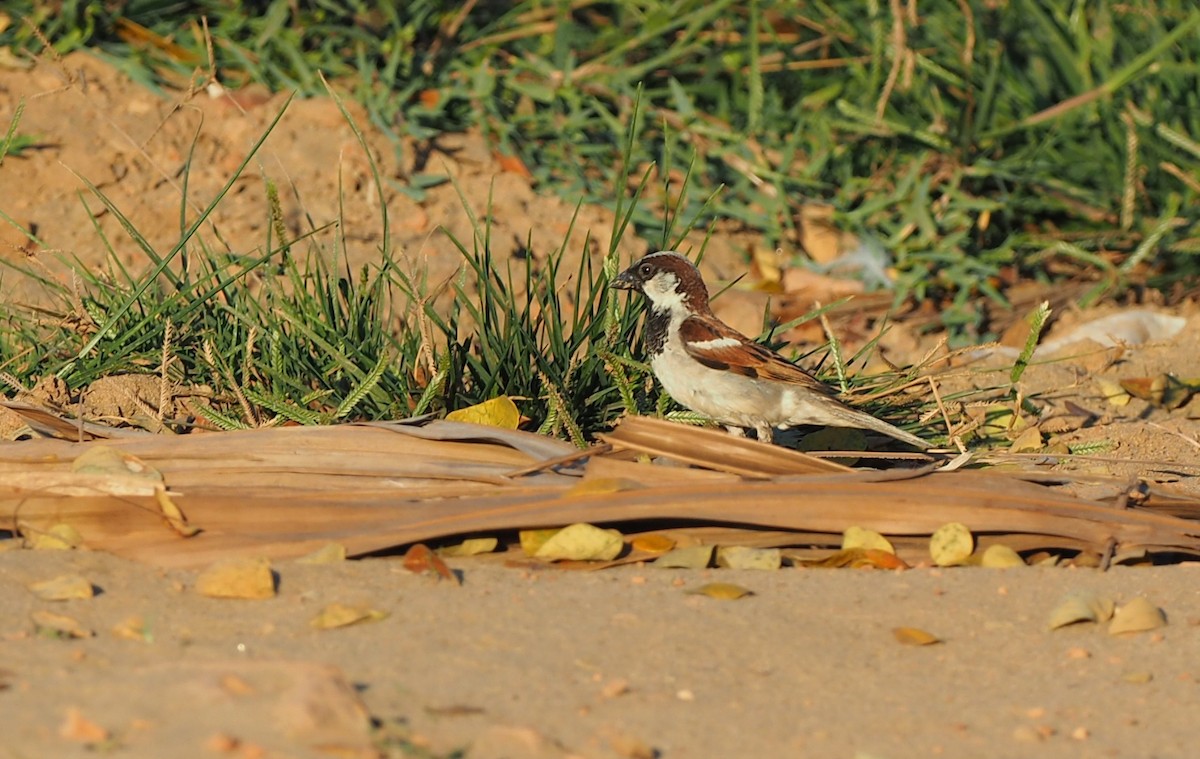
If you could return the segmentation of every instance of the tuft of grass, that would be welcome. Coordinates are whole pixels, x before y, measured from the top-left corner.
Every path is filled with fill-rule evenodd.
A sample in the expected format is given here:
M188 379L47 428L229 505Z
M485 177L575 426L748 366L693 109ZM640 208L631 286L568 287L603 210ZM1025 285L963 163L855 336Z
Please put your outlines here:
M1200 190L1200 10L1179 2L1052 4L1029 0L987 4L929 0L916 7L902 3L826 3L639 0L616 4L478 3L454 7L428 0L372 7L336 0L314 4L269 0L250 10L219 0L190 3L188 16L172 4L14 1L10 12L30 19L0 32L0 45L36 53L47 37L58 53L89 46L138 80L156 86L190 87L196 70L213 66L227 87L256 82L309 94L324 93L320 71L348 87L400 150L448 131L480 130L499 152L518 155L540 182L573 199L613 204L633 172L617 169L631 127L635 141L626 166L667 167L669 153L681 147L695 156L696 193L680 205L684 215L736 223L763 233L764 243L804 260L800 208L814 200L833 204L839 226L883 240L899 275L897 299L933 300L957 342L991 336L978 297L1004 302L1009 282L1077 277L1097 282L1096 298L1147 281L1165 286L1200 275L1200 219L1193 209ZM651 182L630 221L639 232L657 229L674 199ZM414 195L445 178L421 166L397 188ZM705 208L703 199L719 186L726 189ZM634 125L635 101L644 117Z

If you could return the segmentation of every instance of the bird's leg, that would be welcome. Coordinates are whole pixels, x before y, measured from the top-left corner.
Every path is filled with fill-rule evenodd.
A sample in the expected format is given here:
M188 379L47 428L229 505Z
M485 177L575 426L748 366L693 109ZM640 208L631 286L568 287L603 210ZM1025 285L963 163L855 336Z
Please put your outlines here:
M760 423L755 426L758 441L769 444L772 442L773 434L771 426L765 423Z
M730 425L726 425L725 427L728 433L733 436L738 437L745 437L745 430L741 427Z

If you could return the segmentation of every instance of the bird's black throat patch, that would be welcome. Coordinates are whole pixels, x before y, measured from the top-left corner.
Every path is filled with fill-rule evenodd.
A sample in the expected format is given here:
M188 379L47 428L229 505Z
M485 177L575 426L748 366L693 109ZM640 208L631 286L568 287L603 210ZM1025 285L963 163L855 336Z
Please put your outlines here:
M645 324L644 340L646 349L649 355L656 355L662 351L667 339L670 320L670 311L651 308L648 312Z

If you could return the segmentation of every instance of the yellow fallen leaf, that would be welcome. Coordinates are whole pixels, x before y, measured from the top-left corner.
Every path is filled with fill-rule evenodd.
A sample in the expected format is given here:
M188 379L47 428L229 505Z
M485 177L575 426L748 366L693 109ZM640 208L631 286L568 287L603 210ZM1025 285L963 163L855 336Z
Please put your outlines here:
M296 559L296 563L303 564L313 564L317 565L339 563L346 560L347 552L345 546L339 543L335 543L331 542L312 552Z
M153 635L143 618L139 615L133 615L123 620L113 627L111 631L114 636L118 638L143 642L153 642Z
M86 638L95 635L92 631L83 627L75 618L42 610L38 610L31 613L31 617L38 635L45 637L65 639L72 638Z
M82 536L73 526L63 523L59 523L52 526L46 531L35 531L26 527L23 532L26 536L30 548L34 550L73 550L82 546L84 541Z
M781 551L776 548L757 548L741 546L729 546L717 548L716 563L719 568L739 569L778 570L782 564L782 558Z
M1049 629L1053 630L1077 623L1088 622L1103 622L1112 617L1115 605L1111 599L1089 592L1073 592L1064 597L1052 611L1049 620Z
M454 545L444 546L435 550L438 555L444 557L467 557L494 552L498 544L498 539L494 537L484 537L466 539L461 543Z
M1114 635L1143 632L1160 628L1168 624L1165 615L1161 609L1150 602L1144 597L1138 596L1120 607L1113 616L1108 630L1109 634Z
M660 557L654 562L655 567L667 569L698 569L708 567L713 555L714 546L690 546L674 549Z
M523 553L527 556L531 557L535 556L542 546L552 537L559 532L562 528L545 528L541 529L536 529L519 531L519 540Z
M941 639L934 635L922 629L910 627L897 627L892 630L893 635L897 641L905 645L922 646L926 646L941 643Z
M243 599L259 600L273 597L275 593L275 580L269 561L265 558L236 558L219 561L201 572L196 578L195 591L201 595L216 598Z
M882 535L876 531L857 526L850 526L843 532L842 550L858 548L883 551L891 554L895 554L894 546Z
M636 550L651 553L665 553L675 548L676 544L675 540L665 535L657 533L642 535L635 538L631 541L631 546Z
M310 622L311 626L318 629L330 629L352 625L360 623L380 621L388 616L386 612L363 606L352 606L340 603L331 603L322 609Z
M1026 566L1025 562L1017 552L1010 547L1000 544L994 544L985 549L980 558L980 565L989 568L1006 568L1020 566Z
M520 423L521 415L514 403L508 396L499 396L478 404L449 412L445 418L450 421L464 422L508 429L517 429Z
M1043 449L1043 441L1042 434L1039 428L1035 426L1030 426L1018 435L1009 446L1010 453L1034 452Z
M92 598L95 594L95 589L91 582L79 575L64 575L49 580L33 583L28 586L29 590L41 600L60 601Z
M535 558L553 561L558 560L570 560L585 561L590 560L609 561L616 558L624 547L624 541L620 533L614 530L605 530L586 523L577 523L564 528L548 539L534 554Z
M962 563L970 557L974 549L974 539L968 528L960 523L947 523L936 530L930 538L930 554L935 564L942 567L951 566Z
M1115 407L1123 407L1128 405L1133 397L1119 383L1109 380L1097 377L1096 381L1100 389L1102 395L1109 404Z
M181 509L174 502L163 486L156 490L155 497L164 519L170 527L182 537L193 537L201 532L200 528L190 525Z
M736 584L720 582L706 584L697 588L687 590L686 593L690 595L702 595L719 600L736 600L754 594L751 590Z

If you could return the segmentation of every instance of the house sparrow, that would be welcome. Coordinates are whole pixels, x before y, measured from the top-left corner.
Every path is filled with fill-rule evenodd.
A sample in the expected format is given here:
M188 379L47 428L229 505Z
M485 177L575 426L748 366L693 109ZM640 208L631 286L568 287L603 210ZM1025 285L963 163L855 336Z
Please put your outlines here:
M616 278L612 287L643 292L649 302L644 338L652 370L669 395L679 403L724 425L740 435L742 428L755 428L759 441L771 442L773 429L802 425L817 425L861 428L879 432L920 448L930 448L930 444L864 412L850 408L835 398L832 389L778 354L754 342L718 319L710 308L708 291L697 268L685 257L673 251L660 251L644 256Z

